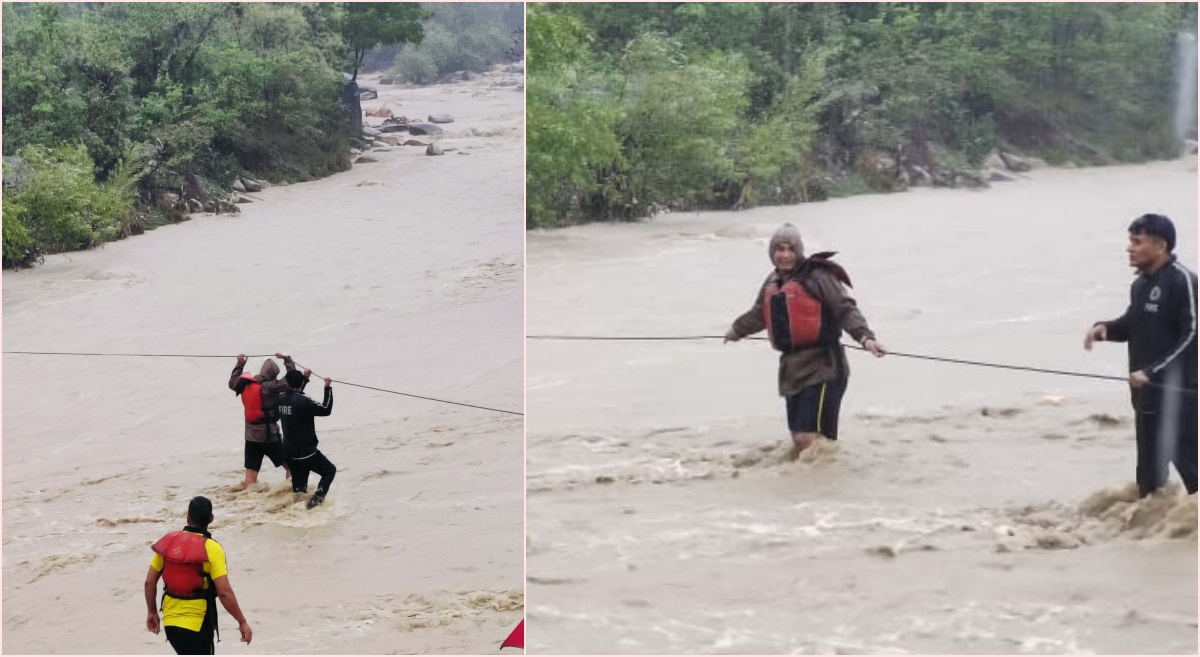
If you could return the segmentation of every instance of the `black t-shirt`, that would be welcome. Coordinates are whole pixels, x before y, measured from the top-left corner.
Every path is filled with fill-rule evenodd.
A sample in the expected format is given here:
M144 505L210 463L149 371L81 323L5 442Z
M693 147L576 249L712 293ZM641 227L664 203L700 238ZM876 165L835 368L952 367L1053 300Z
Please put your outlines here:
M316 452L318 441L315 431L314 417L331 415L333 399L331 387L325 387L323 403L319 404L299 391L289 389L279 394L276 408L281 421L281 425L284 441L284 450L285 458L294 459L306 457Z
M1196 390L1197 384L1197 275L1182 265L1173 256L1168 263L1152 274L1141 274L1132 282L1129 307L1121 317L1105 323L1108 341L1127 342L1130 371L1144 371L1153 383Z

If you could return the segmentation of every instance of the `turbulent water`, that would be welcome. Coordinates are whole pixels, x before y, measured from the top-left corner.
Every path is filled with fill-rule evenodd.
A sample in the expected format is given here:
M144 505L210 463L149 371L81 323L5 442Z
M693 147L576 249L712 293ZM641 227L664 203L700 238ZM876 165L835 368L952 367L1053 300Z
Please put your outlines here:
M227 550L231 583L255 633L252 646L239 645L235 622L221 610L221 653L492 653L522 617L522 417L403 397L336 384L333 415L316 420L321 449L340 469L326 504L310 512L294 499L281 471L267 467L251 491L236 491L243 474L241 404L225 386L235 359L89 358L5 355L3 397L3 649L14 653L172 653L164 638L146 632L143 582L156 538L182 526L189 498L202 493L214 501L214 535ZM204 216L85 253L49 257L42 268L3 274L4 350L194 354L289 353L318 374L352 383L522 412L523 94L513 90L519 75L495 75L474 83L413 89L380 86L381 96L364 107L385 105L412 118L447 112L456 119L436 141L458 151L427 158L424 148L398 147L371 153L378 161L320 181L264 190L236 216ZM308 391L320 400L319 382Z
M1127 389L1123 383L850 353L852 378L842 411L841 439L788 461L783 403L776 395L776 357L764 342L527 342L527 576L529 652L534 653L1197 653L1197 504L1174 483L1159 497L1138 502L1132 486L1135 451ZM986 191L924 190L746 212L666 215L640 224L596 225L528 235L527 332L531 335L719 335L751 302L768 268L768 235L784 220L799 225L809 251L834 250L851 275L857 301L883 343L895 351L1124 376L1124 345L1101 344L1090 354L1081 347L1086 328L1123 311L1131 278L1123 252L1128 222L1147 211L1176 218L1181 260L1196 267L1197 161L1191 159L1129 167L1040 171Z

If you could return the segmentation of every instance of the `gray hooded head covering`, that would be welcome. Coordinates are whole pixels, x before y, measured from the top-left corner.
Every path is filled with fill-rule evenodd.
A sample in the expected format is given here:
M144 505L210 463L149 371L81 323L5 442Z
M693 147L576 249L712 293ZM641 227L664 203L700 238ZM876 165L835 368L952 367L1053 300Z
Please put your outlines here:
M276 380L280 372L279 368L272 359L267 359L264 363L260 371L260 375L262 376L264 381L272 381Z
M768 251L768 256L773 265L774 262L773 255L777 245L786 243L791 245L799 258L804 256L803 244L800 233L797 227L790 223L784 223L775 231L770 240Z

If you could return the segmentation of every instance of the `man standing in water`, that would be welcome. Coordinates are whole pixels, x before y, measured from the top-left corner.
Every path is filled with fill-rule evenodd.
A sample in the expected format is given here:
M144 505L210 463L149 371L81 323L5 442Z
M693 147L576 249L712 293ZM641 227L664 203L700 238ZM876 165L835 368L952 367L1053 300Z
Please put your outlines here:
M273 360L267 358L257 376L242 372L247 359L245 355L239 354L228 385L243 401L245 424L245 443L244 458L245 476L242 486L243 491L256 481L265 455L269 458L275 467L285 467L285 479L291 475L284 456L276 408L278 394L286 389L285 381L278 379L279 369ZM276 357L283 360L287 371L296 370L295 365L291 358L281 353L276 353ZM306 380L310 373L307 369L304 374Z
M842 287L850 285L850 279L841 267L829 260L834 253L821 253L805 258L799 229L787 222L772 235L768 254L775 268L756 295L753 307L735 320L724 337L728 343L767 329L773 346L781 352L779 372L779 394L785 398L788 423L796 456L821 437L836 441L841 402L848 383L849 368L840 337L843 330L876 357L882 357L886 350L876 339L854 301Z
M322 504L336 473L336 467L319 451L314 421L315 417L330 416L332 409L332 399L331 379L325 377L324 398L320 405L300 392L307 380L300 372L293 370L284 375L288 389L278 397L278 408L281 419L285 446L284 451L291 469L293 492L306 494L309 475L312 471L321 476L317 489L306 505L310 509Z
M147 630L158 635L161 626L165 627L167 638L178 655L215 654L214 635L217 629L215 601L219 598L226 611L237 620L242 642L249 644L253 633L240 608L229 581L225 554L221 545L212 539L207 529L213 518L211 501L199 495L189 502L186 525L183 530L170 532L153 545L154 555L144 585L147 608ZM157 584L161 576L164 582L161 625L155 600Z
M1090 351L1095 341L1127 342L1132 405L1134 410L1137 451L1136 478L1140 496L1144 497L1164 486L1168 477L1168 462L1173 462L1189 494L1197 492L1197 275L1178 262L1174 253L1176 231L1170 219L1162 215L1146 214L1134 220L1129 227L1128 263L1138 272L1131 286L1130 304L1123 315L1113 320L1094 324L1085 337L1084 348Z

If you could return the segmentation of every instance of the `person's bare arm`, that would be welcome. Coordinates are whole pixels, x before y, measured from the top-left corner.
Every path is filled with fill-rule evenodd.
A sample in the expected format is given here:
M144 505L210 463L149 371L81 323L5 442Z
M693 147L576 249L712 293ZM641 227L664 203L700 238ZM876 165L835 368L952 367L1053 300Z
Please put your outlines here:
M244 615L241 610L227 576L220 576L213 581L218 596L226 611L238 622L241 641L250 644L252 636L252 631Z
M157 583L161 576L160 572L151 566L147 574L144 586L145 598L147 605L147 610L146 624L148 631L157 634L160 632L160 620L156 605L156 595Z

